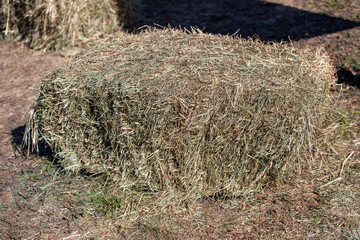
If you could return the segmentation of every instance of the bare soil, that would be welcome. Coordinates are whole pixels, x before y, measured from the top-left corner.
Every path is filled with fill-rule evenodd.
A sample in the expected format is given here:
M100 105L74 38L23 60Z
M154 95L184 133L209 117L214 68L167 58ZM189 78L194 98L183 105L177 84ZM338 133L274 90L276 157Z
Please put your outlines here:
M38 224L34 219L24 217L28 210L19 204L17 198L19 195L17 191L22 191L14 177L17 173L26 171L28 164L32 165L32 160L20 156L13 147L14 136L18 142L21 142L21 133L14 135L16 129L23 126L26 122L27 115L36 96L36 92L34 88L39 87L42 77L48 73L65 64L68 60L54 54L50 53L45 54L33 51L24 46L19 43L9 43L4 41L0 41L0 125L0 233L0 238L5 239L17 238L22 236L20 232L16 233L17 225L31 226L33 224Z
M163 0L151 1L143 0L135 26L149 25L196 26L207 32L219 34L238 34L244 37L256 36L265 41L277 41L293 39L292 44L300 47L307 46L317 47L324 46L338 68L338 83L345 83L342 88L338 86L335 90L346 109L351 130L344 148L350 158L340 160L332 177L325 175L316 179L304 174L291 181L274 186L253 194L251 198L226 200L205 200L198 205L198 210L178 213L173 213L153 219L140 219L135 227L123 229L116 217L104 218L108 211L100 206L113 206L108 202L98 203L94 200L101 191L92 180L85 176L66 175L61 169L44 158L33 156L27 157L19 150L28 112L36 96L36 91L32 89L38 87L43 76L71 61L53 53L44 53L32 51L19 43L0 42L0 239L136 239L140 238L157 239L161 238L176 239L276 239L360 239L360 88L360 11L360 2L350 1L352 5L337 8L318 2L294 0L248 1L213 0L209 1ZM89 206L99 206L99 209L89 209Z

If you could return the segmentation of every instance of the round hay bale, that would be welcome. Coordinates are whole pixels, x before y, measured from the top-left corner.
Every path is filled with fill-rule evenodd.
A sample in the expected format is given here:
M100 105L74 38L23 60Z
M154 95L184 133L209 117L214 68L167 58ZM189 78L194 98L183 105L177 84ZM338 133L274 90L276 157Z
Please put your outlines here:
M32 47L36 49L50 49L63 50L64 48L78 46L96 39L103 34L118 31L122 25L128 25L132 19L134 2L131 0L17 0L1 0L0 19L0 28L3 32L6 38L10 39L21 40L27 43Z
M267 45L257 41L205 34L195 30L191 33L173 29L159 30L150 29L136 35L121 35L111 37L93 49L76 58L72 63L44 78L35 107L30 118L28 135L37 143L37 128L42 136L50 145L66 169L77 171L84 169L89 172L107 174L123 188L149 189L153 191L183 191L195 197L219 195L234 196L241 194L244 189L257 187L274 180L280 176L285 166L291 169L313 160L314 154L324 148L326 135L322 129L329 125L329 84L333 81L334 71L326 54L319 52L314 53L278 44Z

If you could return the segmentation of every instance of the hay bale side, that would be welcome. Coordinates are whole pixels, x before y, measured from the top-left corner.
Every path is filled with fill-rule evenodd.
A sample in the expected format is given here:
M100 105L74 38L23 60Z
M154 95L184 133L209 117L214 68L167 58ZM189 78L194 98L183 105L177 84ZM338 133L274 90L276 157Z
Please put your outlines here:
M130 23L133 13L133 0L66 0L62 1L58 0L1 0L2 4L0 25L4 35L7 39L23 40L32 47L38 49L52 49L61 50L66 47L71 47L78 46L93 40L104 34L117 31L121 28L121 25L126 25Z
M66 169L77 171L84 169L93 173L104 173L125 189L133 187L150 189L154 191L183 191L194 197L217 195L237 196L245 189L259 187L278 178L286 165L288 170L304 166L314 160L314 155L325 148L328 143L326 129L331 119L329 92L329 85L333 80L334 70L327 55L320 52L314 53L278 44L266 45L260 42L205 34L196 31L190 34L177 30L149 30L137 35L124 35L112 37L88 53L83 54L68 66L55 72L44 79L28 127L29 137L36 143L37 128L51 146Z

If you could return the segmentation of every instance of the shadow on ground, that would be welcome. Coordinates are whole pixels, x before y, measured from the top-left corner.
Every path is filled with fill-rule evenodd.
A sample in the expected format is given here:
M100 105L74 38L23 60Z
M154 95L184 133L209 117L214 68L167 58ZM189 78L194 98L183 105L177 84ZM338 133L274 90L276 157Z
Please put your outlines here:
M350 86L357 87L359 90L360 88L360 75L358 74L354 74L348 69L344 68L340 68L337 72L337 76L338 80L337 83L342 84L346 84Z
M24 125L16 128L11 131L12 141L12 143L15 149L22 154L25 155L29 153L33 154L37 154L37 155L42 157L46 157L50 159L53 159L54 154L52 150L48 144L44 141L39 141L39 142L38 146L33 146L30 144L23 141L26 126Z
M270 3L258 0L210 0L206 1L198 0L142 0L139 12L139 18L134 27L139 27L144 25L155 26L189 27L195 26L208 33L221 34L236 34L245 37L257 37L264 41L279 41L291 39L296 40L337 32L355 27L360 26L360 22L351 21L305 11L299 9L278 4Z
M24 142L24 136L26 128L26 125L23 125L16 128L11 131L12 143L14 150L24 156L35 155L43 158L52 163L52 164L58 170L64 171L64 169L56 155L49 145L45 140L40 140L37 146L34 146L28 143ZM101 174L96 174L88 172L84 169L80 169L79 172L81 175L94 178L95 177L99 177L96 179L103 179Z

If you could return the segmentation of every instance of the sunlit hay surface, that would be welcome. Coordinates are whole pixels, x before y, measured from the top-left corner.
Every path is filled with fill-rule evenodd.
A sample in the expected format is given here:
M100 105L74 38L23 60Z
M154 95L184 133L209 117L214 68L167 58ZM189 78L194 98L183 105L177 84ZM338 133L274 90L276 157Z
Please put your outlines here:
M102 34L117 31L121 28L121 25L128 24L131 20L133 12L132 9L133 4L131 0L2 0L2 5L1 12L0 27L3 31L4 36L9 39L22 40L26 42L32 47L38 49L62 49L66 47L80 45L96 39Z
M138 35L125 35L113 36L77 58L69 65L44 78L35 107L31 114L27 130L29 139L36 145L38 138L38 128L43 137L50 145L65 168L74 171L84 170L94 173L104 173L124 190L133 188L154 191L184 192L192 197L213 196L237 196L244 190L263 186L279 178L284 171L298 170L314 162L314 156L322 152L331 143L328 131L332 117L330 109L329 86L332 81L334 72L327 55L320 51L315 53L278 44L266 45L257 41L204 34L196 30L191 34L176 30L147 30Z

